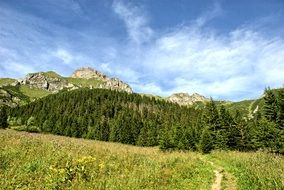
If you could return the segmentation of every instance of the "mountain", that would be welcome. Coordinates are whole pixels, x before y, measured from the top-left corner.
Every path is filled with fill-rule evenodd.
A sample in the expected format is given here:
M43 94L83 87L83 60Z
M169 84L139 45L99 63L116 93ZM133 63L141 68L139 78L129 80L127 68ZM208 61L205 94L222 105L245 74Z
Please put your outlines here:
M0 105L5 105L13 107L17 105L21 105L42 97L55 93L62 91L66 91L74 90L80 88L87 88L91 89L96 88L111 89L109 90L123 91L128 93L132 93L133 91L129 85L117 78L110 78L104 74L92 68L88 67L86 68L81 68L74 71L70 77L64 77L53 71L31 73L27 74L24 78L20 80L8 78L0 78Z
M205 102L209 100L209 99L197 93L192 93L194 94L190 95L187 93L176 93L170 96L165 98L165 100L166 100L170 102L176 103L180 105L191 105L196 102Z
M71 77L63 77L56 73L52 71L46 72L31 73L26 76L20 83L24 85L28 85L33 88L37 88L47 90L53 92L57 92L64 89L71 90L77 89L82 87L91 88L101 88L121 91L125 91L129 93L133 92L130 86L117 78L110 78L98 71L92 68L81 68L74 71Z

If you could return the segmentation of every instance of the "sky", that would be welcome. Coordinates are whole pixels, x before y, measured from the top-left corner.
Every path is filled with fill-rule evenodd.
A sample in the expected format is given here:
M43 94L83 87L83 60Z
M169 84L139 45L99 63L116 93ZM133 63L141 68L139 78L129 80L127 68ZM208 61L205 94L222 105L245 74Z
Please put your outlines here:
M52 70L64 76L70 76L75 69L82 67L92 67L112 77L117 77L129 84L136 93L149 93L162 96L168 96L173 93L184 92L191 94L195 92L215 99L236 101L260 97L266 87L277 88L284 86L284 0L191 0L39 0L0 0L0 77L23 78L27 73Z

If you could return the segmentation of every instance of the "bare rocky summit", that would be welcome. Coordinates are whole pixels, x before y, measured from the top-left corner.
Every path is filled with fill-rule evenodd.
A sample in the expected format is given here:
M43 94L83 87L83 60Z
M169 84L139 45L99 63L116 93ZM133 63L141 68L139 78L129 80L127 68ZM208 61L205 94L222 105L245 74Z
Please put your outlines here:
M27 85L28 85L32 88L37 88L47 90L53 92L57 92L65 88L73 88L74 86L74 85L67 82L67 81L57 74L54 76L49 76L45 73L43 72L39 72L37 73L33 73L27 74L25 78L21 81L20 80L20 84Z
M82 68L75 70L71 76L73 78L81 78L90 79L94 78L92 79L106 80L107 78L108 77L104 74L92 68L88 67L84 68Z
M37 88L49 91L55 93L59 91L64 89L71 90L77 89L82 87L95 88L101 88L114 90L123 91L130 93L133 92L130 86L117 78L109 78L104 74L92 68L89 67L85 68L81 68L74 71L71 77L63 77L56 73L52 71L46 72L40 72L27 74L23 80L18 81L19 85L27 85L31 88ZM89 83L93 85L83 85Z
M93 79L100 80L102 83L96 88L101 88L114 90L123 91L130 93L134 92L133 91L130 86L119 79L117 78L110 78L108 77L104 74L92 68L88 67L84 68L82 68L75 70L73 74L70 76L73 78Z
M208 98L205 97L197 93L192 93L194 94L190 95L187 93L176 93L166 98L167 101L179 104L180 105L191 105L196 102L201 101L208 101Z

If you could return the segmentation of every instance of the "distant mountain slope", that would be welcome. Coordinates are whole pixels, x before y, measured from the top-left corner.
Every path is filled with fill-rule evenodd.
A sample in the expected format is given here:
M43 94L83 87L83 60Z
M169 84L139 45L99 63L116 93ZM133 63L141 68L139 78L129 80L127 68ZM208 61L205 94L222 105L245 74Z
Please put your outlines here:
M30 102L30 97L29 97L22 92L19 87L20 86L3 86L1 87L0 88L0 106L1 106L5 105L10 107L14 107L18 105L22 105Z
M74 90L80 88L101 88L114 90L123 91L130 93L133 92L130 86L117 78L110 78L98 71L92 68L82 68L75 70L71 77L64 77L53 71L43 72L30 73L26 75L24 79L20 80L13 79L9 78L0 78L0 88L2 89L0 92L0 106L3 105L14 106L23 104L36 99L64 90ZM23 96L17 96L18 92L26 97L22 99ZM9 88L9 92L5 91Z
M176 103L180 105L191 105L196 102L205 102L209 100L209 99L199 94L195 93L191 95L190 95L187 93L177 93L175 94L174 94L170 96L165 98L165 100L166 100L170 102Z

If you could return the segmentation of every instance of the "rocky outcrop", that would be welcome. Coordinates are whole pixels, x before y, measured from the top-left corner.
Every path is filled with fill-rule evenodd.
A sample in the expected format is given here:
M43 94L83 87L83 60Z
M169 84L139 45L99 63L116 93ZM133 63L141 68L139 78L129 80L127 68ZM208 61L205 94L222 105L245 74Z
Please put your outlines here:
M25 79L19 82L24 85L28 85L33 88L37 88L44 89L50 91L55 92L59 91L68 86L70 86L70 84L65 80L61 78L51 77L46 76L44 72L41 72L37 73L31 73L25 76L27 77L23 78Z
M87 87L91 89L96 88L102 88L114 90L123 91L130 93L133 92L130 86L117 78L109 78L102 73L92 68L81 68L77 70L72 74L71 78L63 77L56 73L52 71L46 72L40 72L27 74L23 80L9 80L9 85L17 87L22 85L26 85L31 88L36 88L46 90L54 93L58 92L63 89L72 90L84 87ZM9 95L2 90L0 94L3 97L0 97L3 101L7 99L7 100L12 98L7 98L9 97L4 98L4 95L7 96ZM4 84L3 87L5 84L3 79L1 84ZM1 103L4 104L4 102ZM13 101L14 102L17 100Z
M176 93L166 98L167 101L179 104L180 105L191 105L195 102L202 101L207 101L209 100L205 97L197 93L195 93L191 95L190 95L187 93Z
M100 80L101 82L98 87L99 88L109 89L113 90L124 91L130 93L132 93L133 92L130 86L119 79L117 78L110 78L105 75L102 73L92 68L88 67L86 68L81 68L75 71L74 72L71 76L72 78L76 78L93 79ZM92 85L90 88L94 88Z
M133 92L130 86L119 79L117 78L110 78L112 79L108 79L105 83L100 84L99 88L111 89L112 90L124 91L130 93L132 93Z
M75 70L73 74L70 76L73 78L79 78L92 79L90 78L102 80L107 80L107 76L100 72L92 68L88 67L84 68L82 68Z
M20 104L21 101L20 98L19 98L15 96L14 96L7 91L8 90L2 89L0 86L0 107L4 105L11 107L15 107Z

